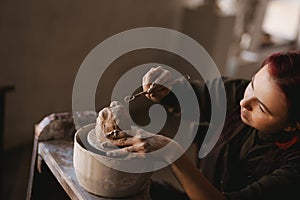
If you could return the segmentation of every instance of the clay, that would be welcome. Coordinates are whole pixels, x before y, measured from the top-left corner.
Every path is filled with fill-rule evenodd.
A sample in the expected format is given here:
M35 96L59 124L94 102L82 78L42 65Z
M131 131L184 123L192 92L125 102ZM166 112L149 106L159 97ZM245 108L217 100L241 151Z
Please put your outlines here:
M126 133L131 130L131 120L130 115L127 109L120 102L114 101L112 102L111 102L110 106L103 108L99 113L96 122L95 132L98 140L103 141L111 139L117 139L131 136Z

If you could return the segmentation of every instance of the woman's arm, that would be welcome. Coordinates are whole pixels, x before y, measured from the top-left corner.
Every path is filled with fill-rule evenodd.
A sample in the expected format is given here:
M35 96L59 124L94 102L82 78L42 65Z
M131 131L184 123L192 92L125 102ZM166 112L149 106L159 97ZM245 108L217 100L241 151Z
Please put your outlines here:
M211 184L201 172L196 167L185 153L173 163L169 166L177 179L189 197L190 199L195 200L193 199L214 200L224 200L225 196Z
M154 136L145 138L139 137L151 134L145 131L141 129L137 129L134 137L128 138L124 138L110 141L112 144L120 147L125 146L125 147L120 149L107 152L108 156L121 156L129 152L139 153L139 155L143 157L147 152L153 152L162 148L167 145L170 145L169 151L167 152L160 153L156 159L169 163L172 171L179 182L182 186L188 196L192 199L217 200L224 200L225 196L212 185L196 167L184 152L180 145L178 143L171 139L161 135L156 135L152 134ZM181 155L175 162L173 162L175 157Z

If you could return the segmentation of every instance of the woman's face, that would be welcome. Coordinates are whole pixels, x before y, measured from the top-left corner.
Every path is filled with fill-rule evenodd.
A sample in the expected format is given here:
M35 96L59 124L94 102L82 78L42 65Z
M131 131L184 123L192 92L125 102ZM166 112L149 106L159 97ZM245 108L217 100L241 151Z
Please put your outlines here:
M244 94L244 98L240 101L241 111L241 118L244 123L257 129L264 132L274 132L282 130L288 126L287 119L287 104L284 95L279 88L270 77L269 74L267 64L263 67L253 76L252 80L247 87Z

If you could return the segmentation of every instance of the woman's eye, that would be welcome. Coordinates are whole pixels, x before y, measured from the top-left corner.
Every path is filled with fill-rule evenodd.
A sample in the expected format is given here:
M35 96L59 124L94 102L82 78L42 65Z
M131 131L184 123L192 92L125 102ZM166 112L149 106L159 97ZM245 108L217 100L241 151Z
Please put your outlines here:
M265 112L261 105L259 105L259 108L264 114Z

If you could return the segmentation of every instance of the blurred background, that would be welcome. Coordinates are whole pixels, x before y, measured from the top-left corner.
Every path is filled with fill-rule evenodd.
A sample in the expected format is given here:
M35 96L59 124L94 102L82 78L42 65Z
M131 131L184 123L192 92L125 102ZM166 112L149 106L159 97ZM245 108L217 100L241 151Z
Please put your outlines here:
M39 122L47 115L58 112L70 112L72 108L72 89L77 71L84 59L93 48L109 37L126 30L139 27L163 27L173 29L188 35L200 43L215 61L222 75L249 79L260 67L262 60L268 55L274 52L299 49L300 0L167 0L58 0L0 0L0 87L1 91L0 114L1 152L1 163L2 167L1 182L1 199L24 199L26 195L27 184L34 132L34 125ZM107 73L107 77L114 80L127 66L136 66L143 63L156 62L164 63L170 66L177 65L185 66L187 62L166 52L150 50L141 50L122 56L113 63L111 68L116 70ZM108 102L100 100L106 95L105 90L98 88L96 101L98 110Z

